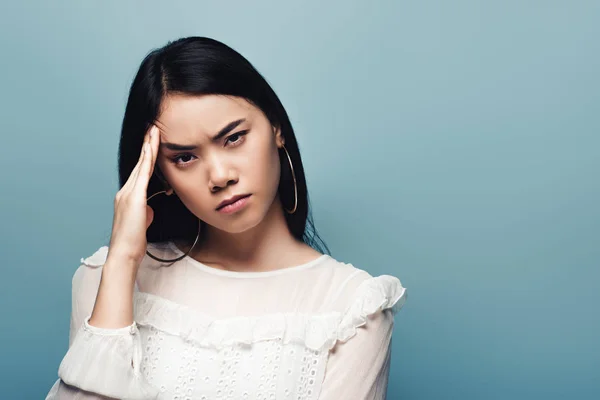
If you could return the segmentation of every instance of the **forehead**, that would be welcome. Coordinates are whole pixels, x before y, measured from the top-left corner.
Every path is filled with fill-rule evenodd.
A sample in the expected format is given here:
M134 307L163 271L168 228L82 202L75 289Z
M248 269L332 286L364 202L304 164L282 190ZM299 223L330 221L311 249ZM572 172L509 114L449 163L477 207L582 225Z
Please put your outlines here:
M196 138L198 134L213 135L230 122L238 119L245 118L250 121L256 117L260 110L243 98L231 96L217 95L207 95L197 96L174 94L165 97L161 105L161 110L156 122L163 135L182 138L193 134Z

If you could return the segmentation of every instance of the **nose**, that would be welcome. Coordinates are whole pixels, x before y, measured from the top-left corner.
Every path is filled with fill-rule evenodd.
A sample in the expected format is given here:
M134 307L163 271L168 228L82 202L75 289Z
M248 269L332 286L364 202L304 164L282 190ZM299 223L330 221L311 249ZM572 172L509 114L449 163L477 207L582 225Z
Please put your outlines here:
M209 185L211 192L215 192L225 188L228 185L237 183L237 175L223 157L212 156L210 160L209 179Z

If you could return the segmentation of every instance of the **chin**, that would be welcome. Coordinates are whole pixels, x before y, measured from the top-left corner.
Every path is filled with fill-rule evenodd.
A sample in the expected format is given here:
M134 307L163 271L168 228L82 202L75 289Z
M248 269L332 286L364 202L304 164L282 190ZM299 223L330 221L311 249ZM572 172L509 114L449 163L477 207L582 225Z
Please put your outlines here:
M221 220L216 223L211 225L222 231L229 233L234 234L242 233L255 227L260 224L263 220L266 213L258 213L254 210L245 210L250 212L239 216L226 216ZM226 220L228 217L232 219Z

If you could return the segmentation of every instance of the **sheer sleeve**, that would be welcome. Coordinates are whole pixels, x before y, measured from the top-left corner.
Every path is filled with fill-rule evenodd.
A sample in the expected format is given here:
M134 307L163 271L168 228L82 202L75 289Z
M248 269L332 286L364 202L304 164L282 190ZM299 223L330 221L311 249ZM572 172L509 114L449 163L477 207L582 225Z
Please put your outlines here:
M358 272L344 283L345 287L336 301L338 305L345 304L343 315L338 332L338 341L330 351L319 400L349 399L364 400L386 400L391 356L391 345L395 314L401 309L407 298L406 290L395 276L384 275L374 278L364 272Z
M113 329L100 328L89 324L101 276L101 268L106 258L108 248L104 246L92 256L82 260L82 263L73 275L72 286L72 302L70 322L69 347L58 369L58 378L48 393L46 400L81 400L116 399L139 400L155 399L159 392L147 383L139 368L142 355L142 350L139 332L135 321L129 326Z
M357 329L356 335L345 343L339 343L331 350L319 400L349 399L366 400L384 400L386 395L389 373L391 350L391 341L393 326L393 315L389 309L372 315L364 326Z

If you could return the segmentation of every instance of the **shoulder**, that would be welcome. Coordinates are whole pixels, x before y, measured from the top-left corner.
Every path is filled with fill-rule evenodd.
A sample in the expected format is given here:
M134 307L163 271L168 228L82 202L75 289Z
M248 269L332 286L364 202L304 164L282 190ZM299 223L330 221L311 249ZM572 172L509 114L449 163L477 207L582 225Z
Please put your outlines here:
M348 313L353 312L370 314L380 310L390 309L394 314L401 309L407 297L407 291L398 277L386 274L374 276L366 270L358 267L351 263L344 262L330 256L329 266L333 276L334 287L326 307L332 311Z
M387 274L373 276L370 272L351 263L341 261L332 257L328 257L326 267L319 270L320 275L314 277L314 291L318 291L326 284L328 292L320 308L319 317L326 316L331 316L331 320L325 318L320 322L314 322L318 325L323 324L321 331L330 333L322 335L317 341L331 349L339 342L346 342L364 330L370 333L365 335L361 333L359 343L374 343L390 336L394 323L394 316L404 305L407 298L407 290L398 277Z
M102 267L105 263L108 252L108 246L101 246L92 253L80 258L79 266L75 271L72 278L73 295L76 296L84 289L97 288L99 285L102 271Z

